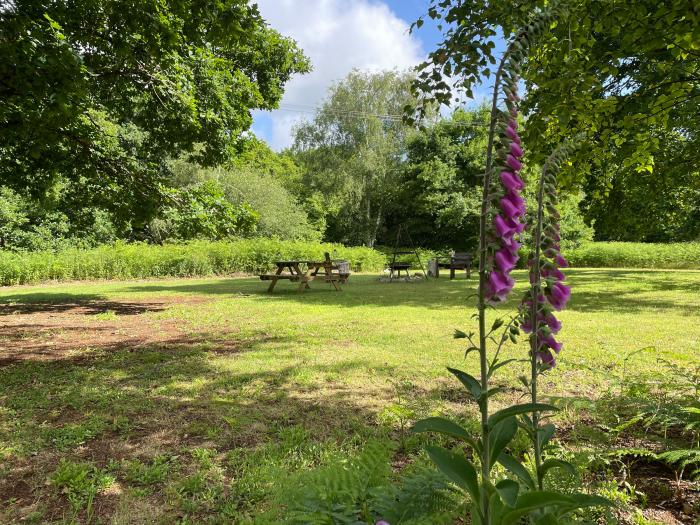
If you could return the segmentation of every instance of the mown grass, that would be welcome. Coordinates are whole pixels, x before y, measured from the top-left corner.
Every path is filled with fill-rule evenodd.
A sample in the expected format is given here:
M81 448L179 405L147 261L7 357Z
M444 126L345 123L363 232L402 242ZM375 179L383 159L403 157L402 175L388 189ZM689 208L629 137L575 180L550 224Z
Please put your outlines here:
M2 316L29 316L32 326L7 325L0 333L0 343L12 357L14 347L37 353L22 361L8 360L0 372L0 450L4 458L0 469L0 522L12 522L193 523L282 523L286 517L285 492L303 472L350 457L371 441L392 442L398 463L424 461L420 448L426 438L411 436L404 430L419 416L445 412L470 421L476 413L461 389L445 375L446 365L477 371L472 355L464 361L464 342L451 338L454 328L472 330L473 279L381 284L374 275L355 275L339 294L316 282L302 295L289 283L279 283L274 295L265 294L266 283L253 278L76 284L0 289ZM700 271L570 270L569 274L574 293L568 309L562 313L564 349L557 368L545 377L541 390L563 408L557 417L567 453L611 449L615 445L603 429L613 424L627 396L626 383L660 376L660 358L688 369L696 364L700 348ZM62 315L77 303L92 305L89 314L68 317L61 330L42 331L38 323L49 315ZM510 388L502 403L520 397L518 377L526 369L524 362L506 369L496 382ZM39 354L50 349L55 338L70 342L71 330L82 330L76 346L61 346L61 360ZM168 307L121 310L119 304L149 304L156 299ZM526 357L525 342L507 349L508 357ZM133 331L142 337L114 342L109 334ZM638 429L646 439L662 439ZM590 471L588 482L600 475Z

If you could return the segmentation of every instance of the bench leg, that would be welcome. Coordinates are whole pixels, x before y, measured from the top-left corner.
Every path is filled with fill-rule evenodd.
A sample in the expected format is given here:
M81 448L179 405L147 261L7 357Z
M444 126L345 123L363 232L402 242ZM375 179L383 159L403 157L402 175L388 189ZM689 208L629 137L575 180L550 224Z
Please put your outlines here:
M453 280L455 277L455 270L456 269L452 268L450 270L450 280Z
M269 293L271 293L275 287L277 280L278 279L274 278L272 279L267 291Z

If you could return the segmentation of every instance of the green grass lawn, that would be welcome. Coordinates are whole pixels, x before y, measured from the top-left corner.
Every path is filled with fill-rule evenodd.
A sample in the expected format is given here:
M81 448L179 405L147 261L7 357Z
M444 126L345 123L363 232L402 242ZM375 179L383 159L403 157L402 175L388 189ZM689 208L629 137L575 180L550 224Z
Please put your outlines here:
M301 295L295 285L281 281L272 295L265 293L267 284L254 279L164 280L141 282L77 283L0 289L0 455L0 522L161 523L279 523L290 516L287 506L295 487L309 482L308 471L356 457L370 443L381 443L396 472L407 464L423 465L421 446L429 437L413 437L404 430L417 417L440 412L473 421L475 410L457 384L446 375L445 366L457 366L476 373L475 356L464 357L464 341L451 338L455 328L471 331L475 280L380 283L375 276L355 275L339 294L320 282ZM611 431L630 415L623 408L641 400L659 400L681 392L700 356L700 271L591 270L579 269L568 272L574 294L567 310L561 313L563 350L557 368L546 375L541 390L563 409L556 417L567 454L599 452L622 446L666 447L662 434L638 425ZM518 362L498 375L496 382L509 389L501 401L507 403L521 396L518 379L528 365ZM611 465L585 474L584 483L604 483L620 472L619 466ZM621 496L615 483L618 499L654 511L654 501L631 490ZM507 348L508 357L528 357L525 341ZM496 316L517 304L521 291L510 304L491 314ZM526 274L515 272L521 284Z

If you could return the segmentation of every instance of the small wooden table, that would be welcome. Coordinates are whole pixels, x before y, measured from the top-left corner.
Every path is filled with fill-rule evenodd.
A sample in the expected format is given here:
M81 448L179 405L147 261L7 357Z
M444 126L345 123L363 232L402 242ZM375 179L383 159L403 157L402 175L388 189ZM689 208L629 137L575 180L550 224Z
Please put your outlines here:
M322 261L293 260L289 261L276 261L277 271L273 274L266 274L260 275L260 280L267 280L271 281L267 291L272 292L277 284L278 280L288 280L291 282L299 282L298 292L302 292L310 288L308 283L316 278L320 270L324 270L324 277L326 282L330 282L334 287L336 291L341 291L338 282L347 282L347 275L337 273L333 271L333 264L330 260Z

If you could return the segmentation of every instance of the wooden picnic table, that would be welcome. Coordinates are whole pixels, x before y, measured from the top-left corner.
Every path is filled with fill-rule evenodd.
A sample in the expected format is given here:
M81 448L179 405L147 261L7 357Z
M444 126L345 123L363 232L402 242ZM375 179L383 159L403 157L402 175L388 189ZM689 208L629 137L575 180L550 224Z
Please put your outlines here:
M273 274L266 274L260 275L260 280L267 280L271 281L267 291L272 292L279 280L288 280L291 282L299 282L298 292L302 292L310 287L308 283L316 278L322 269L325 280L333 285L336 291L341 291L338 282L347 282L348 274L340 273L337 266L330 259L327 253L325 261L295 260L276 261L277 271Z

